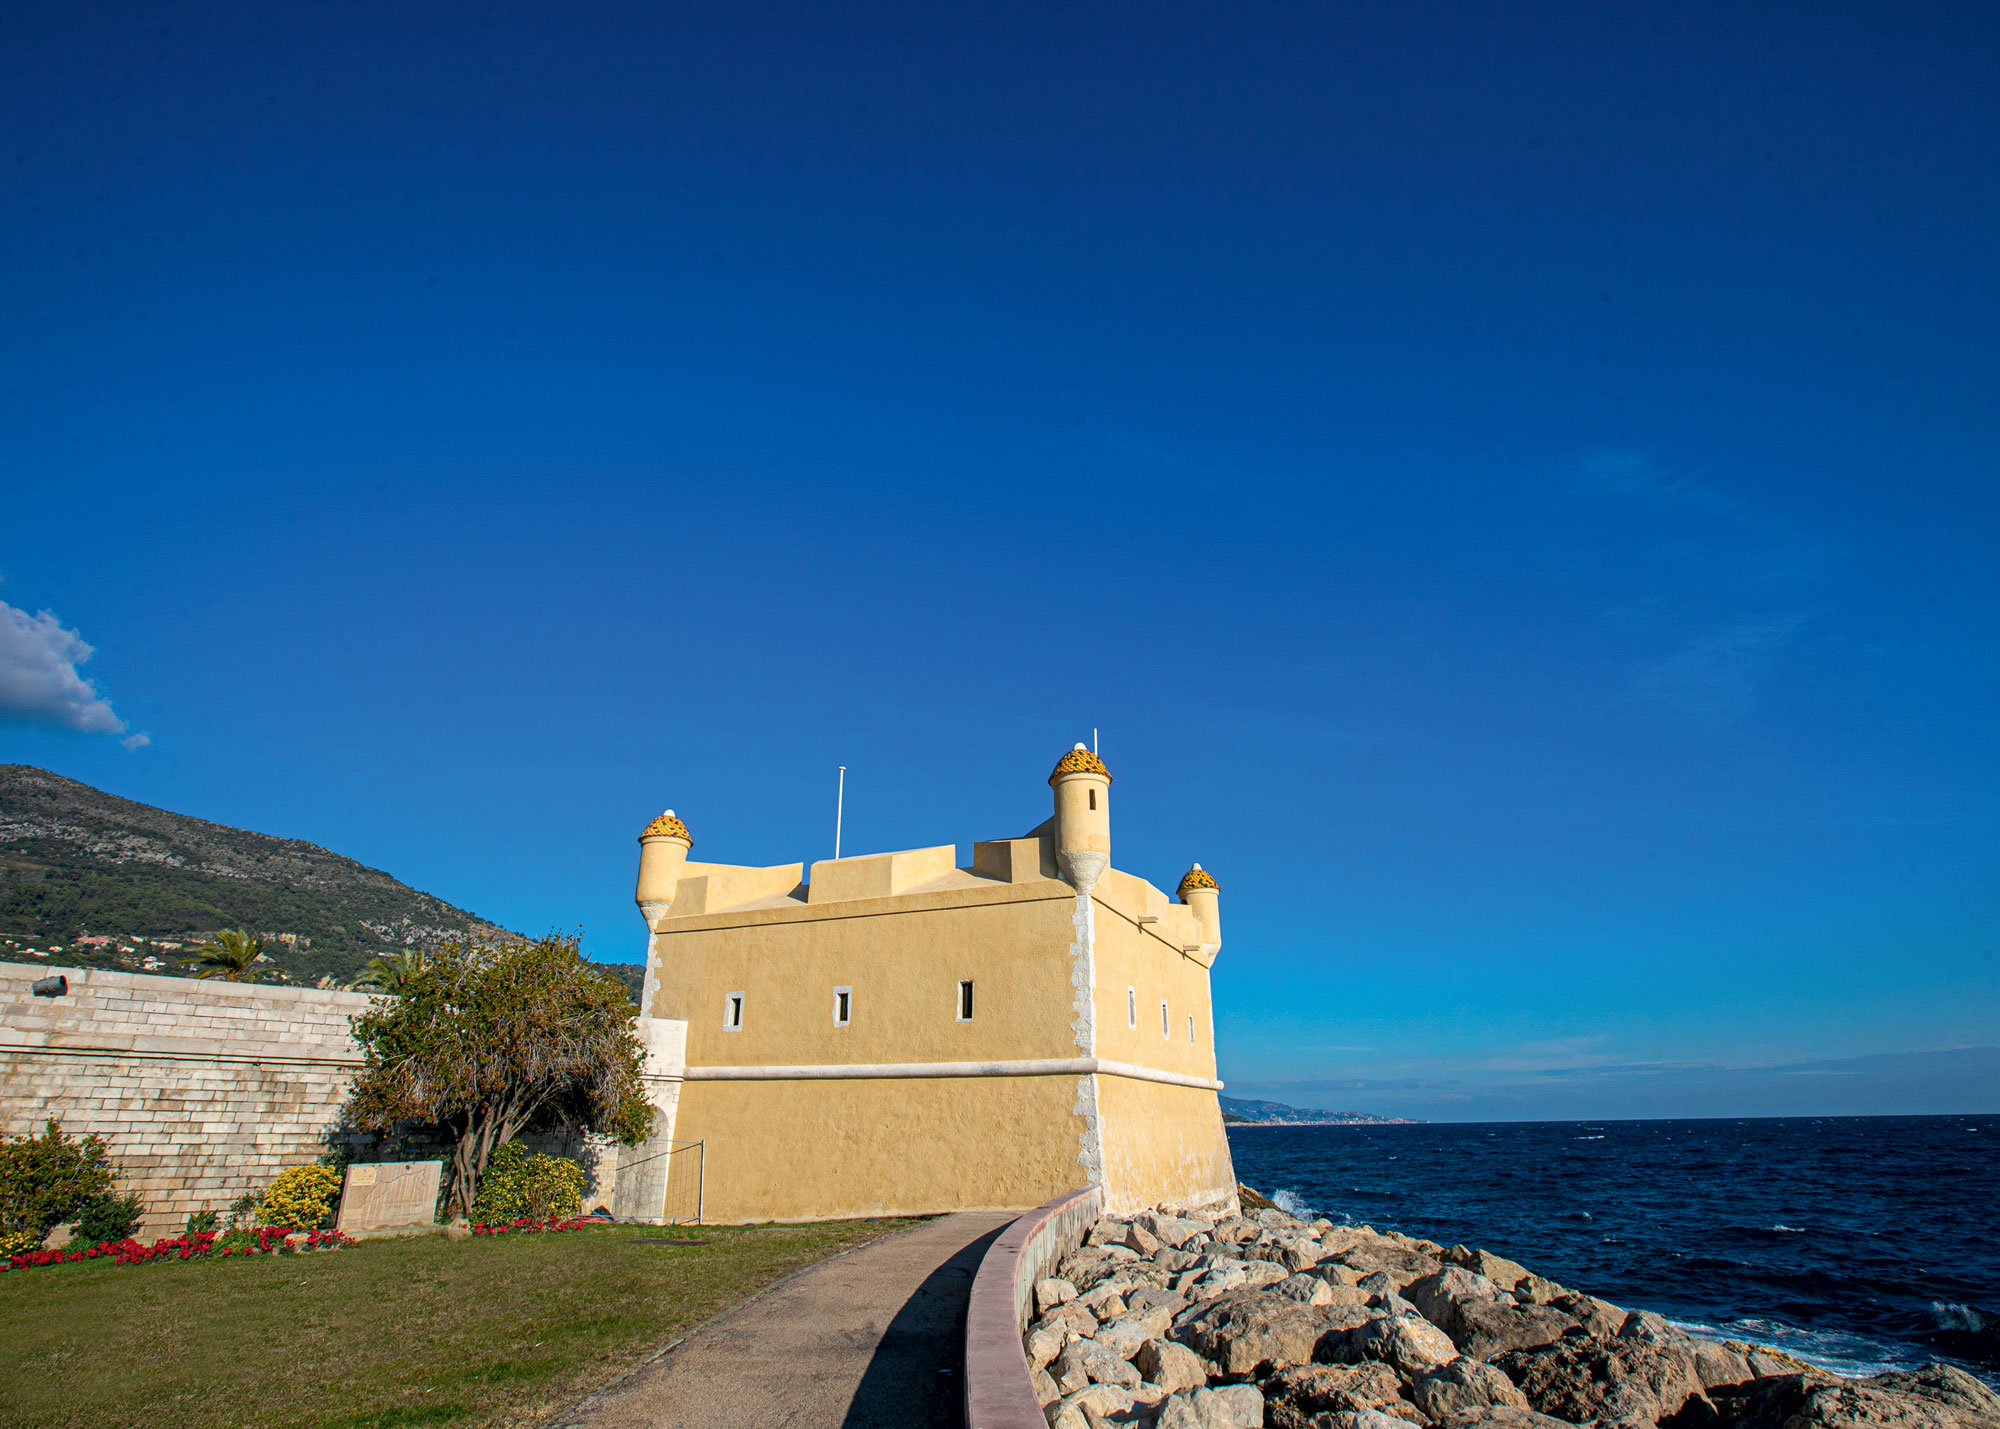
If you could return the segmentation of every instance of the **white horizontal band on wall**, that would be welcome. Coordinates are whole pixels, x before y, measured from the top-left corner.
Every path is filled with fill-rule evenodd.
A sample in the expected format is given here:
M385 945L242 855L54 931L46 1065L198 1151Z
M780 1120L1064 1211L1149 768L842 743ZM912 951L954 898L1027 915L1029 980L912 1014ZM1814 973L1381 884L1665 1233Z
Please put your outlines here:
M1096 1058L1069 1058L979 1062L963 1062L689 1067L683 1073L685 1080L724 1081L865 1079L932 1079L1102 1074L1212 1091L1223 1090L1223 1082Z
M221 1053L197 1050L175 1050L66 1045L48 1045L0 1042L0 1055L68 1057L150 1061L165 1061L279 1067L315 1067L354 1068L362 1065L362 1058L352 1055L296 1056Z

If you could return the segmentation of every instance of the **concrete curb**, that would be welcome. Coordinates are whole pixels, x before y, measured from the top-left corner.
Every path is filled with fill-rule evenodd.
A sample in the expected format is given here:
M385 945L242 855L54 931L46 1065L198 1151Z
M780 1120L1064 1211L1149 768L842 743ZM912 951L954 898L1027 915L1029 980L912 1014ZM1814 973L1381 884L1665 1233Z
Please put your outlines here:
M965 1417L967 1429L1047 1429L1047 1419L1036 1393L1020 1339L1032 1306L1033 1286L1067 1251L1075 1247L1102 1212L1103 1188L1094 1186L1068 1193L1018 1218L1001 1232L984 1255L970 1294L965 1339Z

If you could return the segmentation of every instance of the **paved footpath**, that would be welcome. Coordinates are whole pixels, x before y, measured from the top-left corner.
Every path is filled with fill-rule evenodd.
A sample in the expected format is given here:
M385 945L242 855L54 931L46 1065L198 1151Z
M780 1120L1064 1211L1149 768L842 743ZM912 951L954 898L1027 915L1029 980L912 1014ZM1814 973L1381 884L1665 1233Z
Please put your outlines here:
M972 1277L989 1242L1018 1213L960 1213L928 1221L807 1269L697 1330L672 1350L579 1406L562 1424L575 1429L959 1429L962 1423L963 1332Z

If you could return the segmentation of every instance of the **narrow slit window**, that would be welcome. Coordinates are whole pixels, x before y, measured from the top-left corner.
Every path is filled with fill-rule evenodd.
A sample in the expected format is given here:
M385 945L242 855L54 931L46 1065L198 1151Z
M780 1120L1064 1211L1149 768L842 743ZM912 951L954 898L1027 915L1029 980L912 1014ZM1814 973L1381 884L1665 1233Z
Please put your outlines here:
M1187 1018L1188 1039L1190 1044L1194 1044L1196 1039L1195 1028L1195 1021L1194 1017L1191 1013Z
M1170 1023L1168 1003L1163 1000L1160 1005L1161 1025L1163 1039L1170 1038Z
M974 982L970 980L963 980L958 983L957 1020L961 1022L970 1022L973 1018L974 996Z
M852 991L851 987L838 987L834 989L833 1014L833 1022L836 1027L844 1027L850 1024Z
M732 1031L740 1030L743 1024L745 993L735 991L727 996L725 1008L725 1030Z
M1095 811L1097 807L1097 791L1093 789L1088 791L1088 806L1090 810Z
M1136 989L1128 987L1128 1026L1135 1029L1137 1024L1136 1017Z

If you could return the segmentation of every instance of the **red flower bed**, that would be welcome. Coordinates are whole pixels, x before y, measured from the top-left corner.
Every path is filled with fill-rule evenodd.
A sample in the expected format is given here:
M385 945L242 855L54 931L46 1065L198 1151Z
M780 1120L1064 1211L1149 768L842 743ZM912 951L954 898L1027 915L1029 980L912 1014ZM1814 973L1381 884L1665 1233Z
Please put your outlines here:
M602 1218L588 1217L553 1218L546 1221L538 1221L526 1217L510 1222L494 1224L478 1223L471 1227L474 1235L499 1235L513 1233L549 1233L576 1230L588 1225L603 1224Z
M272 1227L245 1233L252 1239L227 1245L216 1244L225 1237L209 1232L156 1240L150 1247L130 1237L77 1250L60 1249L42 1250L12 1257L3 1268L14 1270L41 1267L107 1257L121 1265L134 1265L162 1259L186 1260L241 1255L303 1253L352 1245L351 1240L335 1230L303 1232L293 1229ZM287 1244L288 1236L304 1235L301 1245Z

